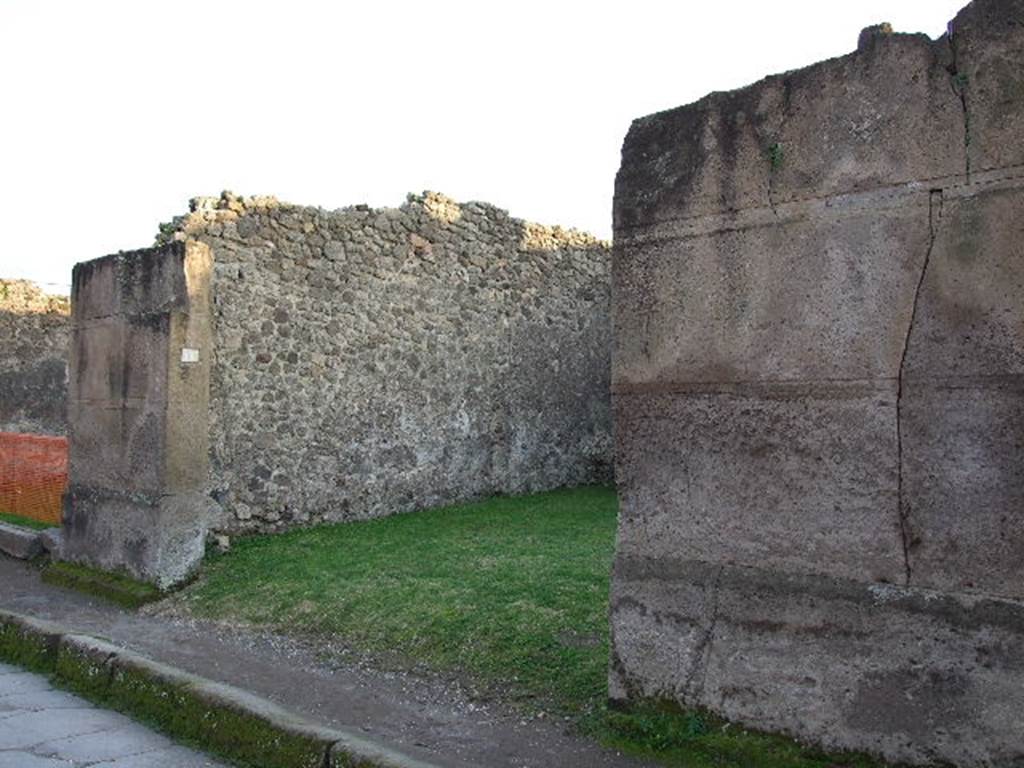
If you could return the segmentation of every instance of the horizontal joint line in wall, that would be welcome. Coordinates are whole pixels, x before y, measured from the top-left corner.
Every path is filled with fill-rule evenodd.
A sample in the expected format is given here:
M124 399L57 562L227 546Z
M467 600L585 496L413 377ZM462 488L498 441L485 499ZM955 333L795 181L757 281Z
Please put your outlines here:
M868 209L872 202L878 203L922 196L922 205L936 189L943 191L946 196L953 198L975 193L981 188L1024 182L1024 165L1015 165L976 172L969 182L956 175L918 180L867 190L861 190L777 201L774 206L757 206L734 210L716 210L694 215L668 218L653 222L617 228L615 240L620 244L639 244L662 241L687 239L719 233L774 226L785 221L794 221L807 216L811 211L805 204L821 203L823 211L851 208ZM716 222L729 221L732 225L714 226ZM683 231L657 231L667 230L674 225ZM992 176L1005 171L1014 172L1003 176Z

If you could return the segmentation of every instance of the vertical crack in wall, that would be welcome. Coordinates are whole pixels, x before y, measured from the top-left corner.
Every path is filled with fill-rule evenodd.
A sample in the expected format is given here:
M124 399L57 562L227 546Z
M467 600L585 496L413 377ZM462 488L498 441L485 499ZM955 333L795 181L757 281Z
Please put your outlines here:
M781 142L775 141L768 146L766 151L768 166L767 200L769 207L776 219L779 218L775 196L775 184L777 176L781 171L784 160L784 149ZM786 121L784 116L779 129L781 135L784 130Z
M776 219L780 218L778 212L774 197L774 185L775 171L771 170L769 175L768 188L768 201L769 207Z
M904 391L904 376L910 341L914 328L920 298L942 216L944 199L943 190L934 189L929 192L928 213L929 236L927 248L914 293L910 316L903 344L897 379L896 417L897 435L897 490L898 512L904 561L906 585L910 584L912 573L910 557L911 540L909 529L909 505L905 499L903 469L904 465L902 404Z
M706 636L704 659L701 669L701 675L699 691L701 701L703 701L707 675L717 631L720 608L720 593L722 577L724 572L724 566L719 566L712 589L712 614Z
M682 687L683 699L698 705L702 700L714 641L716 635L720 604L719 596L724 566L718 566L713 581L709 584L706 594L706 602L710 604L710 616L706 630L696 644L693 654L693 661ZM690 698L691 687L699 674L700 680L699 684L693 692L694 698Z
M966 74L959 71L958 57L955 32L950 26L947 37L952 59L951 64L946 68L950 74L950 86L953 93L960 103L964 130L964 142L965 170L966 180L970 183L971 171L971 133L970 116L967 101L968 78Z

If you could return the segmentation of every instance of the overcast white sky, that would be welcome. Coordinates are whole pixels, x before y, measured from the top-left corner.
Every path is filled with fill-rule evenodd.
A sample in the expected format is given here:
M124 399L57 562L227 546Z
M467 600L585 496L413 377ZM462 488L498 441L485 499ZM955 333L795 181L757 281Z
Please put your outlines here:
M654 2L643 0L616 3L513 0L506 2L348 2L196 0L0 0L0 276L30 278L66 292L72 264L119 250L149 246L160 222L186 210L188 198L230 189L243 194L272 194L287 201L333 208L359 203L399 206L409 191L438 190L458 199L489 201L524 219L575 226L609 238L612 186L622 140L632 118L695 100L710 91L729 89L855 49L858 31L866 25L889 20L898 31L922 31L937 38L965 0Z

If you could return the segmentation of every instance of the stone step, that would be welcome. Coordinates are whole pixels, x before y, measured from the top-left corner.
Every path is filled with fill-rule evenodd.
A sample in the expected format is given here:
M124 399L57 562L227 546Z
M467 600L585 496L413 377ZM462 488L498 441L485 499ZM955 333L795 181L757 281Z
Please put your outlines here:
M28 529L13 525L0 522L0 551L12 557L28 560L42 554L43 548L41 532Z

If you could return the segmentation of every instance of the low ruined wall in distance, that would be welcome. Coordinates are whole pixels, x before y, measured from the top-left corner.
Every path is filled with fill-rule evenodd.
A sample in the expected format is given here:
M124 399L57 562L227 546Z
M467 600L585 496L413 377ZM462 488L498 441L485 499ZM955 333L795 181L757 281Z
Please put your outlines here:
M429 192L396 209L350 208L334 211L283 204L271 198L239 198L229 194L193 201L193 212L162 228L161 240L194 238L211 246L214 258L215 353L211 400L212 490L237 528L273 530L310 522L367 518L500 493L518 493L611 480L609 247L584 233L526 223L484 203L461 204Z
M755 727L783 731L835 747L869 750L902 762L1018 766L1024 758L1024 462L1024 1L976 0L954 19L948 36L894 35L884 25L865 30L854 53L635 121L625 142L615 196L613 393L621 514L612 593L611 697L668 699L708 709Z
M65 435L66 376L70 329L70 303L68 297L46 294L30 281L0 279L0 431L53 435Z

